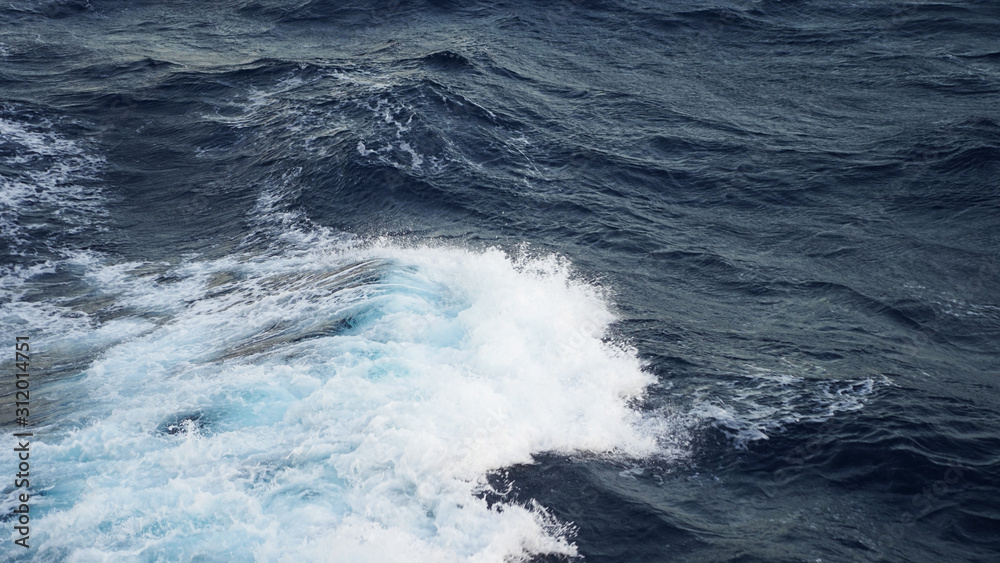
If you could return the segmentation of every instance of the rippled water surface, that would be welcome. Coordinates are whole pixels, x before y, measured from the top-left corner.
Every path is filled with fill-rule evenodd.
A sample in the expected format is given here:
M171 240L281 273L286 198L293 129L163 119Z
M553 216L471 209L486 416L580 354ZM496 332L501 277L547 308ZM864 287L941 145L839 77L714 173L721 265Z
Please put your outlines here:
M0 6L0 315L12 374L14 336L31 336L31 548L14 545L17 453L1 447L0 558L5 561L992 561L1000 555L1000 8L994 1L736 0L495 2L275 0L175 1L25 0ZM0 420L15 445L14 376L0 379Z

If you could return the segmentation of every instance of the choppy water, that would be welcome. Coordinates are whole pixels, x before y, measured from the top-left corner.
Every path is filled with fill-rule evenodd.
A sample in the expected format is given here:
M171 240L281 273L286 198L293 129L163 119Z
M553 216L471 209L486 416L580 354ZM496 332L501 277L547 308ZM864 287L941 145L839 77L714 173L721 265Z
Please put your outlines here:
M594 1L528 2L251 0L157 2L26 0L0 7L0 316L12 371L14 335L30 335L32 346L31 549L14 545L14 377L0 379L0 413L10 444L0 449L2 480L0 559L16 561L989 561L1000 555L1000 6L990 1Z

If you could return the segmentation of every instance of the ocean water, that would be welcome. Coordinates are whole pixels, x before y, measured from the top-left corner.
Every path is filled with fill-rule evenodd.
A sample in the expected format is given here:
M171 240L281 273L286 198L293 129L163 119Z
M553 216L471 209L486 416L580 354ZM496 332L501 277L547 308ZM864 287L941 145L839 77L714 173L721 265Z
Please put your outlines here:
M990 0L595 0L513 1L282 0L21 0L0 6L0 317L5 347L1 391L0 561L120 561L551 562L560 561L919 562L1000 560L1000 5ZM31 339L30 417L17 421L15 338ZM30 488L16 486L18 432L30 431ZM30 492L30 548L18 544L19 494Z

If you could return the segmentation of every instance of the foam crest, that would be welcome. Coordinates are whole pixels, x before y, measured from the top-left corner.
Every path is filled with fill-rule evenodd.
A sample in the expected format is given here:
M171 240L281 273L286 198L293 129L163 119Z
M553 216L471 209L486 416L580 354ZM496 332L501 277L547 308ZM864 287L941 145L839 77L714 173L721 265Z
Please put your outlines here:
M78 376L59 383L79 401L66 421L32 445L40 458L38 482L50 488L38 500L39 555L70 560L240 559L366 561L506 561L541 553L575 555L570 523L559 522L537 504L486 503L487 472L531 460L540 452L650 455L658 446L631 405L651 382L632 350L603 341L613 315L599 289L574 279L567 263L554 257L514 260L499 250L473 251L451 248L405 247L385 242L364 247L351 245L265 257L187 263L157 277L141 265L94 266L89 277L131 311L139 331L112 344ZM157 311L168 320L146 320Z

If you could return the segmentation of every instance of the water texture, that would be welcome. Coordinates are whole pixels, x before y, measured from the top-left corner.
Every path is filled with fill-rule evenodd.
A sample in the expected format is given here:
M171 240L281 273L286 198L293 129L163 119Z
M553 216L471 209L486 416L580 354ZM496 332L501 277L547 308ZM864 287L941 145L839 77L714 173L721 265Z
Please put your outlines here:
M993 1L570 0L505 2L273 0L175 1L25 0L0 6L0 324L7 339L0 411L9 446L0 447L0 561L547 561L886 561L994 561L1000 557L1000 7ZM32 342L31 548L14 544L17 501L13 341L24 334Z

